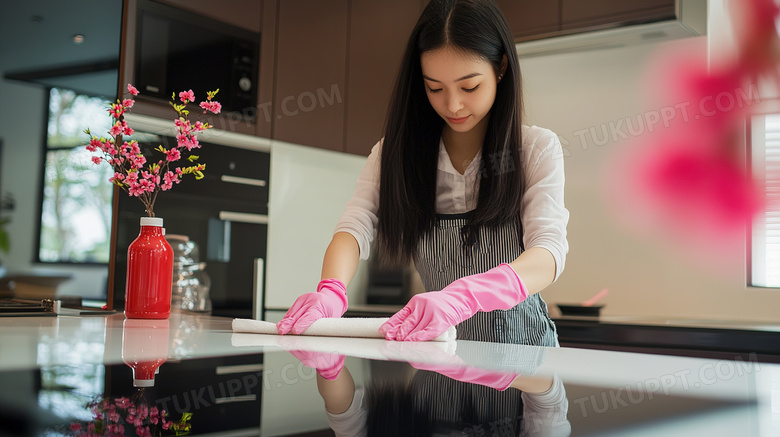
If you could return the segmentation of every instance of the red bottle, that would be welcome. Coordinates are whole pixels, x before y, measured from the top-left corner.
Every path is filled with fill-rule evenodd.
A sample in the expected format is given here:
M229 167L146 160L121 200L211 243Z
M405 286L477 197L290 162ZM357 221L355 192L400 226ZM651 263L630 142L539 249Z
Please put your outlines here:
M173 249L164 237L163 230L163 219L154 217L143 217L140 221L141 228L139 236L131 243L128 249L127 277L125 299L125 318L146 319L166 319L170 316L173 266Z
M162 364L167 360L169 340L169 320L141 320L125 319L123 326L122 357L124 363L133 370L133 387L150 387L154 385L155 375Z

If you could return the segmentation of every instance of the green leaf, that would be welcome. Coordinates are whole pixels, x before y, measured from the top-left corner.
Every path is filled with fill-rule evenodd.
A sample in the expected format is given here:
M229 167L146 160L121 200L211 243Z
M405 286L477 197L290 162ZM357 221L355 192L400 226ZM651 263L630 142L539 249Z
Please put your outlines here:
M0 251L8 253L10 249L10 241L8 233L5 228L5 225L11 221L8 219L0 219Z
M187 159L191 162L195 162L200 157L197 155L190 155Z

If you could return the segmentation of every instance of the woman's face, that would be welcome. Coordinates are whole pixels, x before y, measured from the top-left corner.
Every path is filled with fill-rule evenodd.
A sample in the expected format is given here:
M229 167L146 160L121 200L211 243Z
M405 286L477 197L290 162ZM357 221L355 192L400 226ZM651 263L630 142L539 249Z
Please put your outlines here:
M454 131L463 133L468 132L485 120L493 104L496 95L497 77L491 64L487 61L459 50L448 47L426 52L421 55L421 65L427 96L433 108L445 121L448 127Z

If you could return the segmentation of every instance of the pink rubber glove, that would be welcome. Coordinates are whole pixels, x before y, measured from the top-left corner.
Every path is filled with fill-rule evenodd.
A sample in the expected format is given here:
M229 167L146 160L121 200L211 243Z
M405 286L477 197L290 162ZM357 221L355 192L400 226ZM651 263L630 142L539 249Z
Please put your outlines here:
M333 380L339 375L345 364L345 356L334 353L327 353L298 350L289 350L289 352L297 358L306 366L315 369L319 375L328 380Z
M307 293L299 296L281 321L277 323L277 329L279 334L283 335L288 333L301 334L315 321L321 318L339 318L347 311L348 303L345 284L337 279L325 279L318 284L317 292Z
M440 291L418 294L412 297L407 305L394 315L378 329L387 340L406 341L427 341L433 339L450 328L469 318L479 311L486 312L499 309L508 310L527 298L528 294L525 285L511 266L505 263L485 272L458 279Z
M462 382L483 385L501 391L506 390L518 376L518 374L495 371L491 371L474 367L470 367L464 364L460 366L451 364L442 365L421 363L410 363L411 366L418 369L432 371Z

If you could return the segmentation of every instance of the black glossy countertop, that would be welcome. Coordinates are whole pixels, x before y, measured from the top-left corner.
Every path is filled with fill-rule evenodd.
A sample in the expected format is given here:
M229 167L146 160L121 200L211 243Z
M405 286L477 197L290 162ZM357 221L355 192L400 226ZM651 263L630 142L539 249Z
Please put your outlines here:
M304 364L329 363L343 354L346 358L340 378L348 373L356 385L374 392L378 386L409 397L395 405L413 407L403 418L389 418L391 408L371 418L418 426L423 415L432 427L419 435L496 436L525 435L662 436L780 436L780 366L749 358L702 358L570 348L548 348L460 341L448 343L405 343L371 339L344 339L234 334L227 318L176 314L164 322L126 321L121 314L111 316L2 318L0 326L0 435L77 435L82 429L108 430L110 424L124 423L124 435L136 435L134 421L162 435L173 435L173 424L163 431L162 423L177 423L194 434L284 436L331 435L314 370ZM530 414L525 405L514 403L520 394L518 387L559 386L564 397L545 414ZM592 321L558 320L559 326L610 326ZM495 390L496 381L514 381L505 391ZM151 365L152 382L142 378ZM168 416L160 422L163 408ZM375 404L367 397L367 408Z
M654 317L644 316L612 316L604 317L562 316L554 319L557 327L561 344L570 346L608 348L689 356L714 357L755 356L762 361L780 363L780 324L769 322L726 320Z

